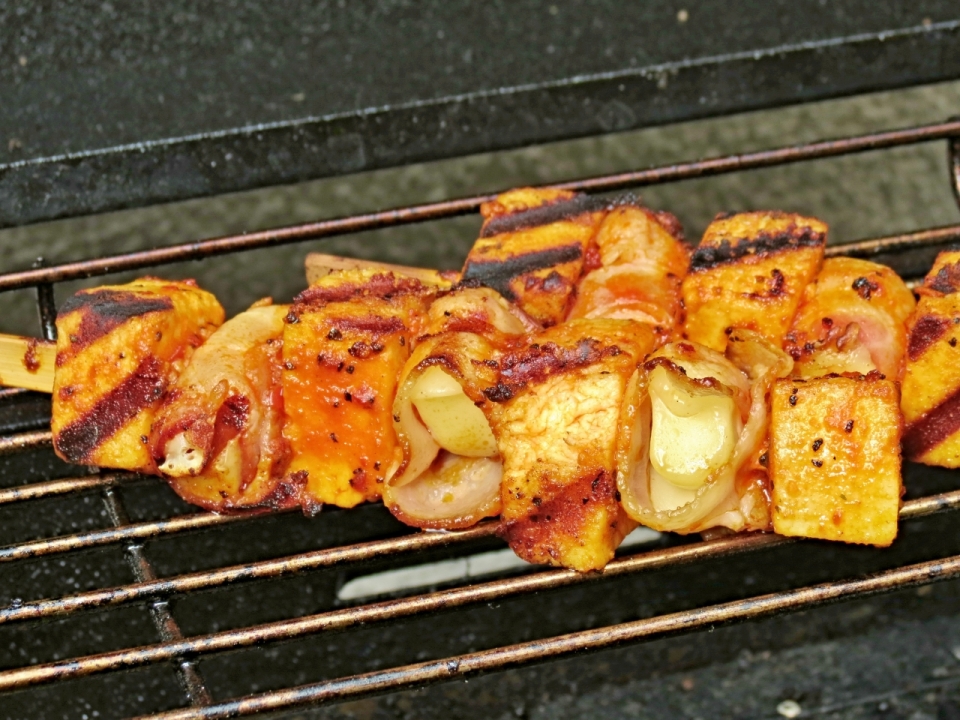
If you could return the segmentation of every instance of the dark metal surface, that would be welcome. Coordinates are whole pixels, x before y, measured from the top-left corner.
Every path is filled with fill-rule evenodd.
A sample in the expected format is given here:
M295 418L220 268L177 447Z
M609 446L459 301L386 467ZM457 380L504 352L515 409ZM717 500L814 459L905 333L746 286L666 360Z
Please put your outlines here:
M491 199L495 195L480 195L274 229L200 241L191 243L4 274L0 275L0 291L99 276L119 271L140 269L176 262L399 225L447 218L477 212L482 203ZM572 181L555 185L565 189L597 193L705 177L947 139L960 135L960 119L929 125L708 159ZM944 228L886 240L894 251L920 243L948 242L956 228ZM874 253L873 241L868 241L859 252Z
M9 2L0 7L0 89L5 100L0 122L0 227L233 191L490 150L960 77L960 12L952 0L914 2L709 0L695 5L666 0L624 5L614 0L563 3L434 1L414 4L382 0L336 4L319 0L284 3L282 13L266 0L234 0L201 7L187 0L122 8L92 0L45 3Z

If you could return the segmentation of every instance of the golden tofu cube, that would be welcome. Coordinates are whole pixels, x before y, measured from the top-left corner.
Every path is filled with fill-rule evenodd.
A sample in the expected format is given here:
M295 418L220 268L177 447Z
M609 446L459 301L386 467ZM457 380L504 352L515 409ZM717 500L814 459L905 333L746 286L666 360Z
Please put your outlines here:
M875 374L860 377L830 376L809 380L783 379L776 382L772 391L769 467L773 490L773 528L778 534L883 546L890 545L896 536L902 484L901 475L900 440L902 428L898 385Z
M956 371L960 361L960 287L960 251L941 252L919 291L920 299L909 325L909 335L903 380L901 405L906 425L904 440L904 454L909 459L927 464L953 468L960 467L960 375Z
M143 472L157 472L147 444L154 417L168 384L175 379L192 353L224 320L224 310L213 295L198 288L193 281L168 281L146 278L126 284L80 291L62 305L57 319L58 341L51 424L55 452L68 462Z
M296 298L284 330L282 378L286 418L283 433L290 445L293 459L287 471L291 482L303 486L302 500L308 510L327 502L344 508L381 497L383 483L398 467L403 456L393 426L392 411L399 375L410 353L418 318L424 313L430 292L418 280L359 270L334 273L323 278Z
M721 352L725 350L729 328L737 327L751 329L778 346L782 346L806 285L817 275L823 260L828 226L816 219L779 212L751 212L720 216L709 225L700 244L692 256L690 270L682 284L682 295L687 314L683 332L686 338Z
M483 204L481 211L485 219L480 236L469 253L462 275L464 283L476 283L494 289L544 326L552 326L565 318L575 298L577 284L583 271L585 251L609 205L609 201L567 191L524 188L501 194L496 200Z

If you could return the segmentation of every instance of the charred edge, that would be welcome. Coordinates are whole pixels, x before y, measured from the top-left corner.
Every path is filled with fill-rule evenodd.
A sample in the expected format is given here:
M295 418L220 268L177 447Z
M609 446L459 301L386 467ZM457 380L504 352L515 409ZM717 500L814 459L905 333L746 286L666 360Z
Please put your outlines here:
M777 234L762 233L753 238L724 239L714 246L700 246L693 253L690 265L690 272L704 271L723 264L734 263L746 257L768 255L808 247L824 247L826 235L809 227L793 226Z
M294 314L303 309L299 306L317 307L336 302L345 302L364 297L388 299L396 296L422 293L426 288L420 281L414 278L396 276L392 273L375 274L363 282L346 282L333 286L313 286L306 289L294 298Z
M301 500L309 475L307 470L301 470L290 474L278 482L256 507L271 510L280 510L294 507L301 504Z
M960 430L960 389L943 401L906 429L903 439L903 447L904 453L908 458L917 459Z
M667 357L659 356L643 362L643 368L648 374L658 367L662 367L666 370L678 376L684 377L686 381L707 389L716 389L724 386L720 381L713 377L697 378L693 378L688 376L686 371L683 367Z
M152 356L145 359L133 374L102 397L88 413L64 428L54 439L55 450L67 461L75 463L89 463L93 452L104 442L110 438L141 411L155 402L161 397L165 384L160 361Z
M467 261L461 284L466 287L470 287L469 283L477 283L495 290L508 300L515 300L515 295L509 286L510 281L524 274L578 260L583 256L583 248L579 242L536 252L514 255L505 260L481 261Z
M941 268L936 275L926 280L925 284L928 288L944 294L950 294L956 292L960 289L960 263L951 263Z
M580 538L589 516L596 512L597 506L615 509L617 491L614 473L601 469L592 471L584 468L579 478L559 490L558 494L548 500L538 498L539 504L533 501L527 517L501 523L498 533L520 557L535 562L544 562L545 554L557 559L563 539Z
M406 326L400 317L387 317L375 315L360 317L353 317L347 316L330 318L330 322L342 337L342 332L356 332L376 336L380 336L392 334L406 330Z
M480 234L481 239L501 234L532 228L570 219L582 214L596 212L607 209L612 205L610 200L587 195L580 195L569 200L564 200L492 218L485 223Z
M949 320L930 315L925 315L916 322L910 332L908 343L908 356L911 361L917 360L938 340L945 334L950 324Z
M501 360L501 385L518 387L528 383L539 383L551 375L591 365L601 360L609 350L609 346L605 348L599 341L589 337L581 339L574 348L563 348L553 343L534 344L518 352L506 354Z
M83 347L106 335L120 325L133 318L160 311L170 310L173 306L172 300L166 296L144 297L131 292L101 289L95 291L77 294L66 300L61 307L58 318L74 312L82 312L83 316L77 331L70 339L75 348Z

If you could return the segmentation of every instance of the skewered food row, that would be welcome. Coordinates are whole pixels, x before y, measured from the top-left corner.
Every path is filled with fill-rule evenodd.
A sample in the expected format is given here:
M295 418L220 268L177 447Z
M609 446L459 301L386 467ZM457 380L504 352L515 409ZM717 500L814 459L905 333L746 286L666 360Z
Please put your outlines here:
M646 209L632 199L600 200L563 191L523 189L504 194L482 208L485 224L458 280L442 274L346 270L320 277L288 307L262 303L226 322L215 298L191 284L154 280L81 292L60 310L53 435L58 455L73 462L162 474L185 499L215 511L300 506L311 513L327 502L347 507L380 497L401 521L423 528L465 528L485 517L501 516L501 533L522 558L586 570L601 568L636 523L669 531L758 530L884 545L894 540L901 487L899 382L927 354L956 346L929 329L954 323L952 271L960 257L937 261L907 341L915 298L894 273L876 264L846 258L823 261L827 226L813 219L778 212L718 216L691 257L674 217ZM955 388L946 388L943 397L920 393L908 419L907 452L920 459L958 435L959 422L947 432Z

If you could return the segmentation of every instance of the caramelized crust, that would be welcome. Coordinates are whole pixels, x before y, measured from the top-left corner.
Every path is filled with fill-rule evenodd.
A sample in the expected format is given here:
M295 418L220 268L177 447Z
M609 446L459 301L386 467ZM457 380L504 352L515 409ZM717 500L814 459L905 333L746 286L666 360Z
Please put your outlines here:
M469 253L461 279L466 284L474 283L495 289L542 325L549 326L561 321L566 315L574 299L576 286L584 266L584 252L609 203L604 200L560 190L524 188L502 194L494 201L482 204L481 210L484 220L480 236Z
M800 376L812 376L851 370L862 372L877 370L889 379L900 379L907 340L906 322L917 306L913 294L897 274L888 267L864 260L840 257L826 260L817 278L807 286L787 339L785 348L795 360ZM852 360L853 354L858 352L853 343L863 346L862 358ZM847 358L861 365L868 364L865 368L846 367Z
M623 537L636 525L621 508L616 483L615 453L619 424L619 407L627 382L641 359L654 348L655 335L646 324L625 320L574 320L546 331L524 348L501 358L498 384L488 389L485 396L500 406L490 413L503 462L502 508L502 533L518 555L529 562L559 565L580 571L599 570L610 560Z
M779 212L751 212L720 216L708 227L700 244L692 256L690 270L682 285L682 297L687 312L683 335L689 339L722 352L726 346L728 329L738 327L751 329L776 345L781 345L792 321L805 287L816 275L822 264L828 226L816 219Z
M883 546L889 545L896 536L901 490L900 440L902 428L898 384L874 374L864 377L829 376L806 381L785 379L777 381L772 392L770 467L773 483L773 527L778 534Z
M57 318L58 342L51 425L56 453L67 462L153 473L156 469L146 444L156 410L169 383L176 377L189 357L224 320L224 311L213 295L196 287L193 281L167 281L145 277L132 283L81 291L64 303Z
M611 209L602 222L595 237L587 251L588 272L579 284L576 300L568 319L602 317L643 321L653 326L661 344L671 338L675 330L682 322L680 286L689 266L690 250L683 241L679 223L673 216L663 213L656 214L637 204L622 204ZM588 267L595 262L599 267Z
M398 376L410 352L410 340L418 334L418 318L422 316L431 293L419 281L363 271L346 271L326 276L295 299L283 335L283 389L286 413L284 432L294 456L289 468L289 481L303 483L303 501L308 510L324 502L348 508L381 495L381 485L400 465L400 451L392 424L392 409Z
M960 376L956 371L960 358L960 281L960 251L946 251L940 253L918 292L920 300L910 321L901 405L907 426L904 442L904 452L909 459L928 464L954 468L960 466Z

